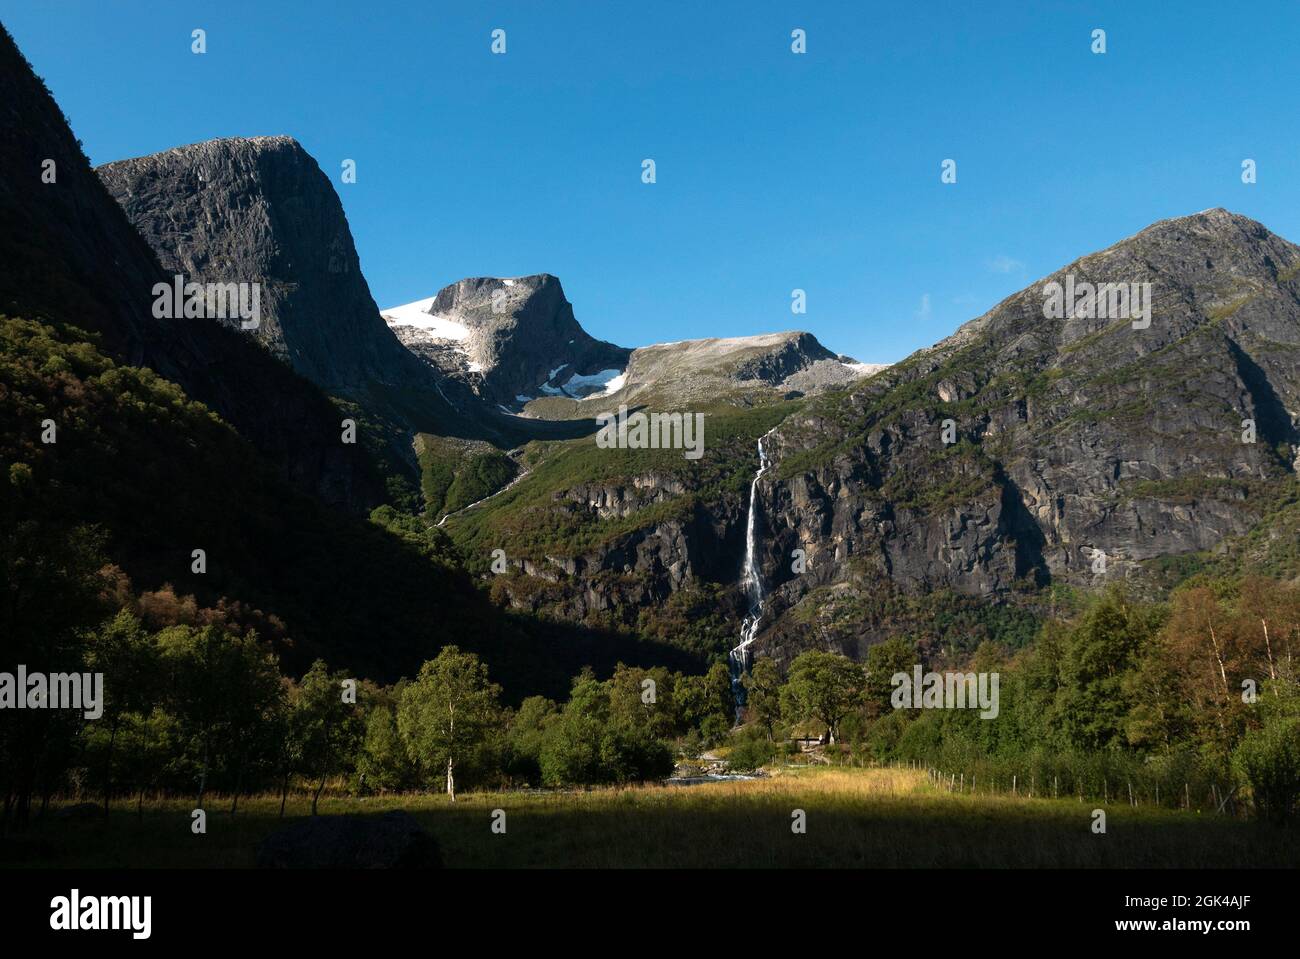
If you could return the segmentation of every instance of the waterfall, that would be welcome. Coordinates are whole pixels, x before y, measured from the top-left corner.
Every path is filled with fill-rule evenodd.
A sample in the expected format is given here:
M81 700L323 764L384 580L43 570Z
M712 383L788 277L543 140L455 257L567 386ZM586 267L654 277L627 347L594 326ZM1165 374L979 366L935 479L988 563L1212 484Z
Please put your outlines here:
M768 467L763 441L770 433L758 440L759 467L751 483L746 532L746 548L742 571L741 585L749 602L749 613L742 622L740 643L729 652L729 663L733 693L736 703L737 721L745 699L744 689L741 680L749 665L749 647L756 638L761 621L764 598L762 576L757 557L757 541L758 483Z

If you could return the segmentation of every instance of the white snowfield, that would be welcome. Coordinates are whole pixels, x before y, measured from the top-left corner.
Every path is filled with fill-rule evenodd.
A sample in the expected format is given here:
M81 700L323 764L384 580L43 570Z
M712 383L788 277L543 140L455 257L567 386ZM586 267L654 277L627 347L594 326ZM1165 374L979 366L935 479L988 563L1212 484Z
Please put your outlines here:
M626 369L614 376L607 381L602 392L596 395L606 396L612 395L622 389L626 382L627 378L627 372ZM614 371L604 371L607 372L616 372Z
M851 371L860 376L865 376L873 374L889 367L892 364L884 363L845 363L841 360L841 364Z
M390 326L408 326L417 328L427 332L434 337L459 341L467 339L471 331L462 324L445 316L428 313L436 297L430 297L403 305L381 310L381 315Z
M548 395L557 396L561 395L576 396L581 389L600 388L586 394L586 398L610 395L618 391L626 380L626 370L614 369L602 370L592 374L575 374L568 379L558 388L550 384L556 374L565 368L560 367L552 371L547 383L541 385L540 389Z

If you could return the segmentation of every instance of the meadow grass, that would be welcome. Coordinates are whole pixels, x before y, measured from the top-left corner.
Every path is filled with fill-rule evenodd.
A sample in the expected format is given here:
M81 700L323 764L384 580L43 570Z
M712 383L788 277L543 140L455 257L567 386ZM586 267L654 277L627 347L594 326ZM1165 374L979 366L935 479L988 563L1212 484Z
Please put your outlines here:
M923 773L907 769L782 769L765 778L690 786L651 786L584 790L463 793L454 805L440 794L356 798L322 797L320 814L378 814L393 809L406 809L437 837L447 866L472 868L563 867L868 867L1274 867L1300 864L1300 829L1282 830L1226 817L1114 803L1107 807L1107 834L1092 833L1093 802L949 793L930 784ZM61 821L51 815L10 841L0 864L11 866L86 867L251 867L257 842L280 826L278 797L242 799L237 817L228 816L228 802L210 801L207 835L190 834L190 804L182 800L146 801L141 821L129 803L115 808L109 824ZM310 814L306 797L290 797L285 821ZM506 811L506 834L494 834L490 827L494 809ZM795 808L806 812L807 833L795 834L790 826Z

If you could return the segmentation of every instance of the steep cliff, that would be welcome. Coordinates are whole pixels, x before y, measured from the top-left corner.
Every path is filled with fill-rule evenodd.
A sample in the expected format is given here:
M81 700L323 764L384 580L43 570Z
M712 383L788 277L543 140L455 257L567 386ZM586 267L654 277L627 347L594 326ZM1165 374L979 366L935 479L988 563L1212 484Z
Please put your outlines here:
M312 157L290 136L270 136L211 140L98 167L96 172L133 224L157 254L165 271L203 282L256 282L261 284L261 323L253 335L269 350L307 378L331 392L351 392L375 383L399 383L413 375L407 354L381 319L363 276L346 217L333 186Z
M1247 218L1218 209L1159 223L1101 252L1084 257L1008 299L943 342L850 391L811 404L778 428L768 443L775 467L760 491L766 526L764 565L779 589L771 608L769 644L823 642L853 648L876 638L869 617L855 625L832 613L848 592L863 598L892 590L913 594L947 590L999 602L1054 582L1086 587L1127 578L1139 587L1172 559L1212 549L1249 530L1293 488L1300 431L1300 249ZM1080 300L1057 319L1049 302L1051 283L1084 291L1083 283L1149 284L1149 315L1125 314ZM808 571L795 576L784 560L799 547L807 551Z
M0 184L0 312L81 328L99 335L104 348L120 362L147 366L183 387L187 394L215 410L276 464L284 477L332 503L359 507L377 500L382 484L359 449L339 443L339 413L319 390L274 360L242 334L203 319L155 320L153 286L167 278L155 257L93 172L58 107L5 31L0 33Z

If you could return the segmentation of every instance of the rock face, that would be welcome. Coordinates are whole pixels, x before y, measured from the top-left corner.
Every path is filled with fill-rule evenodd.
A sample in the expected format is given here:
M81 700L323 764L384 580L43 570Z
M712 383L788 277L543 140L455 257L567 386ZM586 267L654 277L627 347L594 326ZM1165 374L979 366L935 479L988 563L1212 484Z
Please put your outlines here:
M216 139L98 167L98 176L157 255L165 271L204 283L259 282L261 323L254 335L265 347L304 376L331 392L353 393L374 383L397 383L412 374L406 353L381 319L363 275L344 212L334 188L312 157L290 136Z
M0 181L0 311L59 324L71 324L101 335L104 348L121 362L150 367L220 414L276 465L285 478L335 504L362 507L374 503L381 489L358 447L343 447L338 441L338 412L321 392L260 350L248 337L203 319L155 320L152 314L154 285L167 279L150 247L141 238L90 167L61 112L5 31L0 30L0 166L11 173Z
M437 841L406 812L393 811L376 818L356 816L315 816L295 823L270 835L259 844L257 852L257 867L267 869L420 869L441 868L443 864Z
M802 604L800 622L815 621L825 587L864 595L881 582L911 594L944 589L1000 601L1016 590L1060 582L1088 586L1142 577L1150 562L1217 547L1225 538L1248 531L1296 469L1300 435L1300 249L1247 218L1217 209L1156 224L1107 250L1080 259L964 326L955 335L827 403L811 404L779 427L766 444L775 465L759 489L767 533L763 545L764 571L777 590L765 644L819 643L817 632L782 620L780 613ZM1046 282L1150 283L1150 318L1088 316L1084 305L1059 319L1045 317ZM852 635L822 636L819 644L852 648L872 639L869 623ZM805 549L810 570L796 577L782 560L794 548Z
M468 278L444 288L433 298L382 312L403 343L432 366L466 383L479 397L512 410L530 398L546 394L580 396L592 391L602 372L612 377L625 367L629 350L593 338L580 326L557 278L548 274L512 278Z

